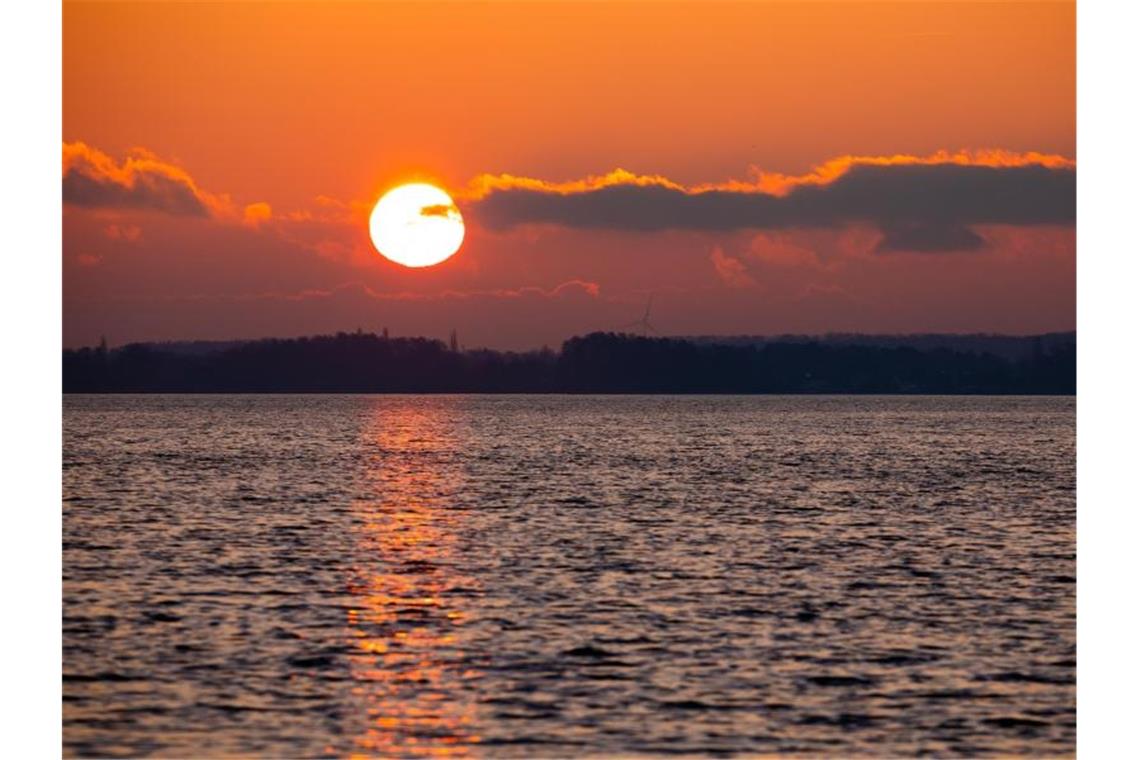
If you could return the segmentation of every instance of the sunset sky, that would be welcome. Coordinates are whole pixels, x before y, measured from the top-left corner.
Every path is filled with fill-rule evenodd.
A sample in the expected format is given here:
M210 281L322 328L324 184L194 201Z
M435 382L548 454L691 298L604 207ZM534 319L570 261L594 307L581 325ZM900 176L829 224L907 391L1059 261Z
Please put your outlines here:
M634 322L654 293L652 322L662 334L998 332L1020 334L1075 329L1075 9L1073 3L553 3L70 3L63 7L64 344L70 346L149 340L257 338L362 329L443 338L454 327L465 345L525 349ZM383 191L410 180L433 182L454 196L466 223L466 241L454 257L434 267L411 270L380 257L369 240L368 215Z

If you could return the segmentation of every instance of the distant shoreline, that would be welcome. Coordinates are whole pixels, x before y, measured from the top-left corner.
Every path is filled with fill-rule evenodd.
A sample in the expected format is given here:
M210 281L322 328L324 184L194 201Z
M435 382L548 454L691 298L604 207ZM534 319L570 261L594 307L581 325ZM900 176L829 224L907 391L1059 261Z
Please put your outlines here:
M114 349L99 347L63 351L62 389L65 393L434 394L789 395L1074 395L1076 391L1076 335L1063 333L1021 338L997 336L917 336L917 345L906 345L903 338L860 336L812 339L734 339L728 344L709 339L654 338L612 333L596 333L567 340L559 351L512 352L462 349L456 344L422 338L397 338L360 332L292 339L251 341L205 352L179 350L178 345L133 344Z

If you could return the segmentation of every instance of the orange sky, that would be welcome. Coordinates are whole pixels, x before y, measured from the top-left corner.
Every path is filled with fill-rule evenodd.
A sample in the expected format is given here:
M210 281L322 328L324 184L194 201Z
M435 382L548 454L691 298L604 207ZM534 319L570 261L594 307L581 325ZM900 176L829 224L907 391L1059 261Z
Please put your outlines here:
M119 167L133 149L185 174L200 192L227 210L194 219L149 208L64 205L64 343L145 339L253 337L388 326L402 333L443 335L455 324L468 344L527 347L631 321L649 291L660 293L655 321L663 332L974 331L1028 332L1075 327L1074 240L1072 222L1027 225L1006 220L970 228L984 243L966 251L883 252L862 224L824 228L636 231L528 223L492 230L470 220L467 241L454 259L430 270L406 271L371 253L366 236L367 208L384 188L405 179L430 179L457 193L482 174L507 174L563 183L622 168L689 186L755 180L759 172L801 175L832 158L990 149L1075 158L1075 12L1073 3L444 3L82 3L64 3L64 144L83 143Z

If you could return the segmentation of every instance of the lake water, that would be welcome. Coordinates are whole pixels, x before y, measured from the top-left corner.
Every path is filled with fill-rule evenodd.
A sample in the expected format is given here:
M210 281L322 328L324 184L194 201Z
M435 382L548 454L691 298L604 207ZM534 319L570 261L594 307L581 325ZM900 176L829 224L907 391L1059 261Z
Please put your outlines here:
M70 755L425 755L560 756L672 753L799 753L836 755L1071 755L1075 738L1075 399L1065 398L828 397L69 396L64 399L63 609L64 753Z

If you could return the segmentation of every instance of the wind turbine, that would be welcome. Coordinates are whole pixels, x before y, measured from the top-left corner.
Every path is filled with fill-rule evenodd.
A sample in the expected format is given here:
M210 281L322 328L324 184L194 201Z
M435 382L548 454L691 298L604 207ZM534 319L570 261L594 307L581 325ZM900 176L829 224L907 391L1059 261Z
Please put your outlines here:
M655 327L650 323L649 318L653 301L654 294L650 293L644 313L641 319L635 321L621 326L619 330L625 331L631 329L638 330L644 335L650 333L659 334Z

